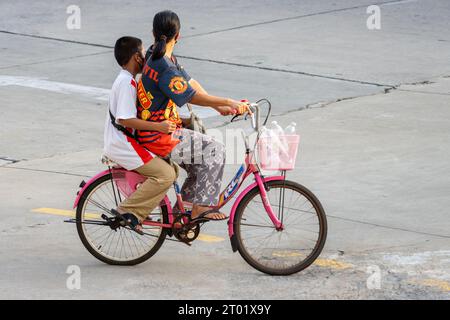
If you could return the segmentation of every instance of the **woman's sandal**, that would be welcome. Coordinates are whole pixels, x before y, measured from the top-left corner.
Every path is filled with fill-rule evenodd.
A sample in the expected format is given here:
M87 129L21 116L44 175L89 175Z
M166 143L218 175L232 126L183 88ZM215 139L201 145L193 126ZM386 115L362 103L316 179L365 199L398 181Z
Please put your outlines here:
M126 213L122 214L117 211L118 210L112 209L111 208L111 213L128 227L132 230L141 235L144 235L144 233L141 228L142 228L142 226L139 222L139 221L135 215L131 213Z
M207 210L195 218L192 219L191 222L195 222L202 221L206 222L209 221L222 221L228 219L228 216L225 216L225 218L219 218L221 219L213 218L209 218L205 216L212 213L224 214L217 209L209 209L211 210Z

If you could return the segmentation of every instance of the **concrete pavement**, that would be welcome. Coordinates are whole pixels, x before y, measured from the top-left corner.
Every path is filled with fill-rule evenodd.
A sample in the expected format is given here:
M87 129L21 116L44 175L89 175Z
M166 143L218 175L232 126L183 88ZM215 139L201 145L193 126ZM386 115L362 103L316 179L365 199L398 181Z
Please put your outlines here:
M278 2L240 1L232 4L213 1L183 4L160 1L150 10L145 2L134 1L129 13L117 9L123 2L111 2L110 6L80 0L82 28L73 32L65 28L67 2L22 1L1 4L0 34L1 41L0 76L23 77L108 89L117 73L110 47L118 36L129 33L147 39L153 13L165 7L175 8L183 20L183 38L177 50L185 67L212 93L253 100L267 96L274 104L274 119L284 125L296 120L302 138L297 167L288 177L309 187L323 203L329 219L328 240L320 259L304 272L285 278L265 276L248 266L239 255L231 252L224 223L210 224L202 231L220 241L197 240L192 247L167 242L150 261L132 268L109 267L97 261L82 247L73 225L62 223L64 216L35 211L40 208L70 210L80 180L93 175L104 167L99 163L106 104L83 95L58 93L17 85L0 85L0 210L1 258L2 272L0 276L1 298L122 298L287 299L345 299L450 299L450 220L448 216L450 182L449 173L450 88L448 2L429 1L380 1L383 29L370 32L365 26L367 1L326 1ZM79 265L82 271L81 290L67 290L68 265ZM375 273L381 280L379 289L369 286ZM228 165L224 180L229 180L237 165ZM223 126L221 130L243 127L240 122ZM217 120L206 120L211 127Z

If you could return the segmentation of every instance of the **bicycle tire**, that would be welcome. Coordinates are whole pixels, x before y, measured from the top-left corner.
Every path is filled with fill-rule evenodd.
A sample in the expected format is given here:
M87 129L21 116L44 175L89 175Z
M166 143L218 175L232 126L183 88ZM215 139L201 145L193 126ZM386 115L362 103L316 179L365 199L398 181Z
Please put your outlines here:
M328 230L326 215L320 202L312 192L304 186L292 181L286 180L278 180L266 182L267 188L280 187L288 187L302 194L306 198L307 198L314 207L319 219L320 230L318 239L314 248L310 255L299 264L287 269L278 269L265 266L257 262L246 249L244 244L243 244L240 225L242 217L249 202L255 197L260 194L259 188L257 185L245 195L238 205L234 221L234 229L236 234L237 248L240 254L246 262L256 269L264 273L271 275L290 275L302 271L313 263L320 254L325 244Z
M81 197L79 202L77 206L76 215L76 221L77 231L81 241L86 249L96 258L105 263L111 265L115 265L130 266L139 264L144 262L150 258L159 250L163 243L166 237L167 231L165 228L162 228L161 232L157 240L152 248L147 253L140 257L132 260L124 261L120 261L111 259L104 256L99 253L92 247L85 234L82 225L82 210L84 207L85 202L89 197L89 196L96 187L107 181L112 180L112 174L108 174L101 177L96 180L86 189ZM160 206L163 217L164 222L168 221L168 212L166 206Z

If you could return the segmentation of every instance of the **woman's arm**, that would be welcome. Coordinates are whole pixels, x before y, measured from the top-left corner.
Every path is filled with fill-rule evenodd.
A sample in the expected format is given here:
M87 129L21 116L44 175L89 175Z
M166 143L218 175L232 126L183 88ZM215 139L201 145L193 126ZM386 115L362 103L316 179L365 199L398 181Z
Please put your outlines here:
M189 83L193 89L197 92L199 92L203 94L208 94L206 90L203 88L199 82L192 78L189 81Z
M220 113L220 114L225 116L228 115L234 114L234 113L233 109L228 106L218 106L214 107L212 106L208 106ZM204 94L208 94L206 90L203 88L199 82L192 78L189 81L189 83L193 89L197 92Z
M213 96L199 92L196 92L194 96L192 98L190 102L193 104L201 106L209 107L230 106L230 107L235 105L233 100L226 98L219 97Z
M118 122L123 126L129 128L140 130L158 131L164 133L171 133L176 130L176 125L174 122L167 120L160 122L146 121L141 119L135 118L129 119L119 119Z
M231 115L237 113L242 113L243 109L247 110L244 104L246 103L239 102L228 99L226 100L231 100L228 104L215 105L206 103L207 102L203 100L204 104L198 104L199 100L191 99L191 103L200 105L201 106L210 107L214 109L222 115L226 116L227 115ZM197 99L200 98L200 102L202 102L202 99L213 99L215 98L222 99L226 99L224 98L216 97L208 95L207 91L203 88L199 82L194 79L190 79L189 83L194 90L199 94L204 96L198 96ZM216 103L220 103L218 99ZM225 102L225 100L222 101ZM211 101L213 100L208 100Z

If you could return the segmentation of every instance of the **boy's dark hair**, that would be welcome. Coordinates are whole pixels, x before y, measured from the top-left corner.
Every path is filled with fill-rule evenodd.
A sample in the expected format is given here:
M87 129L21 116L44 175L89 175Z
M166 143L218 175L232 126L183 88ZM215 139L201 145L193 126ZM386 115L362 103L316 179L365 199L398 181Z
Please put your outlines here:
M139 48L142 44L142 40L138 38L130 36L125 36L118 39L115 44L114 51L114 55L116 60L120 66L126 65L134 54L139 51Z

